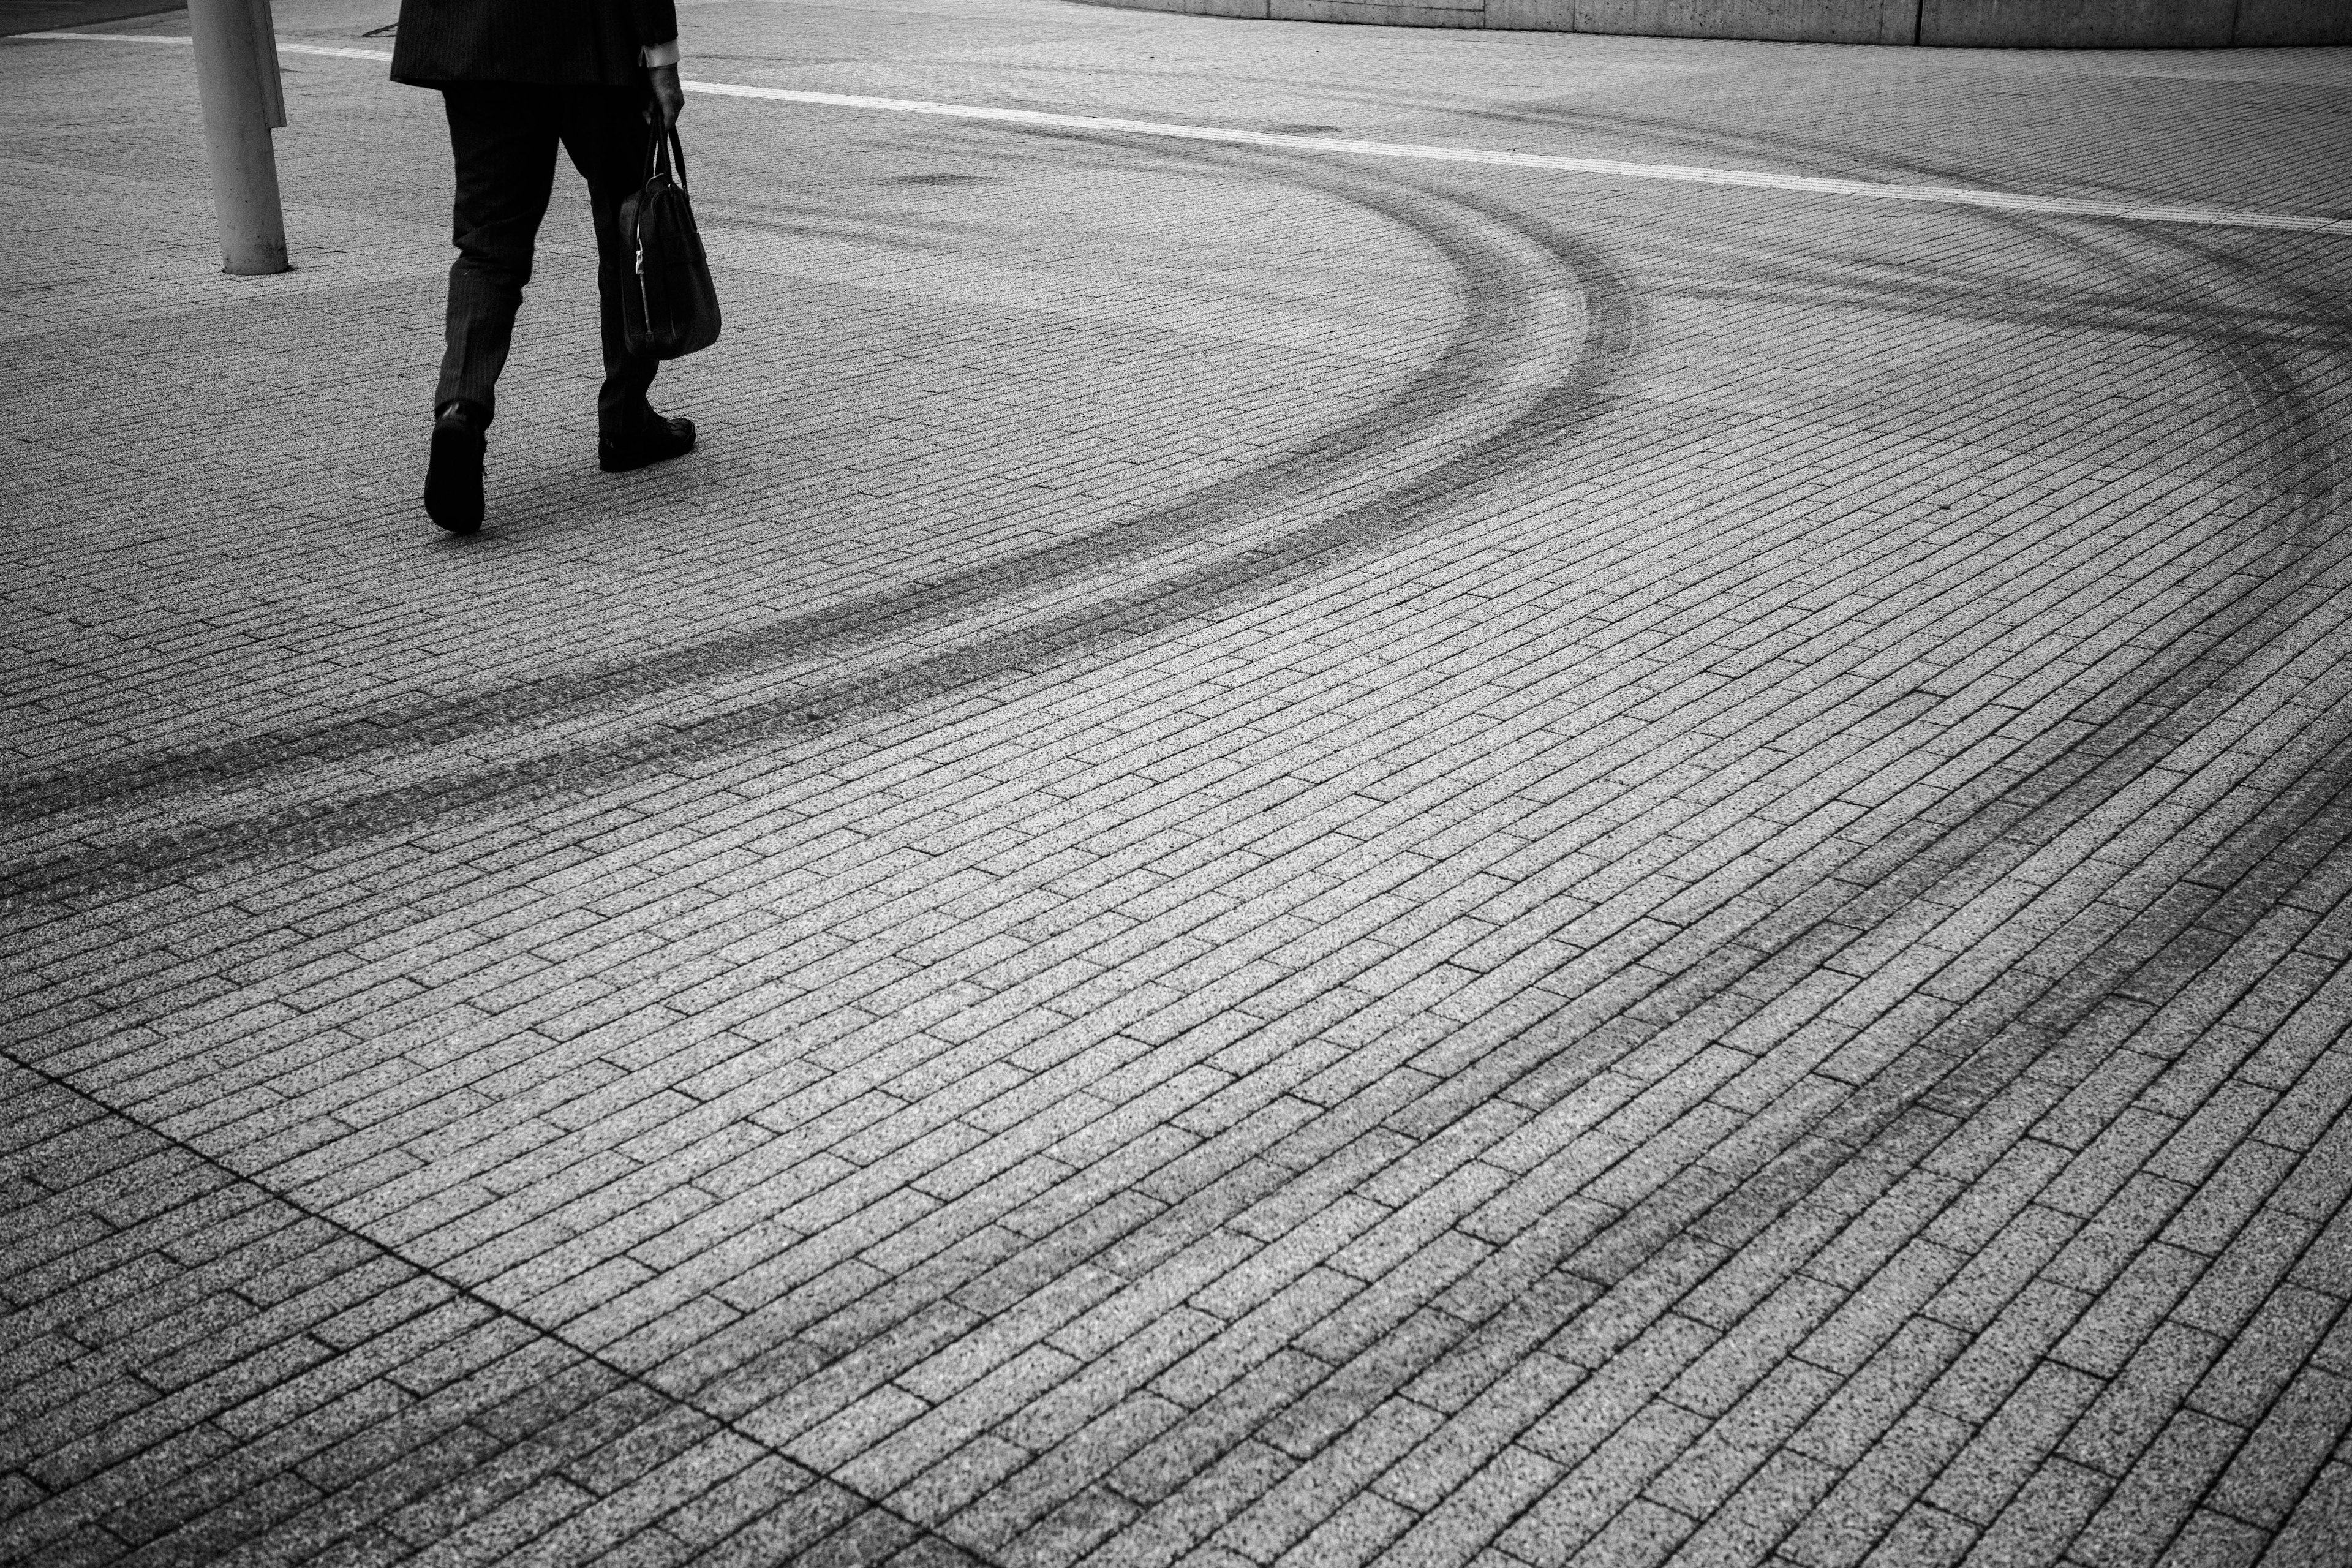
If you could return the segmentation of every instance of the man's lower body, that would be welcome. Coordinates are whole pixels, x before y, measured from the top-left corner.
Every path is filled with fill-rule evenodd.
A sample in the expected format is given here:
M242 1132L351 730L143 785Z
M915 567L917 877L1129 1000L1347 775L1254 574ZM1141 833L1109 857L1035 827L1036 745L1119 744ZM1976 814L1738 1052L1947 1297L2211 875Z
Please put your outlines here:
M692 423L655 415L646 396L659 365L655 357L629 353L623 331L621 293L633 273L634 257L620 231L619 206L646 179L652 132L643 115L647 96L638 88L468 84L443 88L456 168L454 240L460 253L449 274L446 350L435 395L436 425L425 500L434 521L455 531L472 531L481 521L481 463L487 429L495 415L495 385L509 353L522 293L531 276L537 234L551 195L559 145L588 183L597 249L604 380L597 400L600 465L608 469L637 468L691 449Z

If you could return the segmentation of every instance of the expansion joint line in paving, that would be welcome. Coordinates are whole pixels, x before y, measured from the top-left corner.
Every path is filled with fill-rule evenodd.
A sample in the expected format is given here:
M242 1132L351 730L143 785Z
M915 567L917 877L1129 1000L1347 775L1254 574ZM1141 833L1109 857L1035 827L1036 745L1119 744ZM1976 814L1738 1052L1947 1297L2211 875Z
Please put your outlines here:
M639 1389L667 1405L688 1409L772 1458L856 1500L861 1507L896 1521L913 1538L933 1541L967 1561L977 1557L969 1548L947 1542L920 1521L910 1520L889 1504L810 1467L730 1417L689 1396L683 1396L565 1333L500 1303L442 1268L406 1255L320 1208L241 1172L163 1127L124 1112L16 1050L0 1046L0 1058L50 1087L139 1130L185 1158L234 1182L265 1194L270 1201L430 1280L488 1315L560 1346L621 1384ZM854 1515L832 1533L849 1529L857 1516Z

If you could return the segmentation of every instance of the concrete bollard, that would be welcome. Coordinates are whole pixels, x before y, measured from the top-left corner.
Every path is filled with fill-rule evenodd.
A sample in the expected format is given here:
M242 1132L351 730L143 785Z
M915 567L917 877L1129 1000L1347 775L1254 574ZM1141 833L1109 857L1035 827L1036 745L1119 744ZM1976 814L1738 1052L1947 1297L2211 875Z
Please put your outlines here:
M233 275L271 274L289 269L270 126L285 123L268 0L189 0L198 83L225 271Z

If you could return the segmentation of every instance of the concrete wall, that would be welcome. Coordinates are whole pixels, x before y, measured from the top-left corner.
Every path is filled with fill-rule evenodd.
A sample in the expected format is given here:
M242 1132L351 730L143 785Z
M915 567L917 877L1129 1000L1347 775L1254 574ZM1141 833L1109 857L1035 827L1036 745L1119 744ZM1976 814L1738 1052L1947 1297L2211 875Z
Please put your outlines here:
M1694 37L1733 37L1768 40L1886 44L1912 42L1918 0L1573 0L1572 6L1562 0L1504 0L1509 7L1572 14L1572 31Z
M2004 47L2030 42L2039 47L2226 47L2231 44L2236 0L1926 0L1919 12L1919 43L1932 45Z
M1255 18L1791 41L2034 47L2192 47L2352 44L2352 0L1092 0L1131 8Z
M2232 42L2241 47L2352 44L2352 0L2238 0Z
M1485 15L1486 0L1425 0L1419 4L1391 4L1384 0L1267 0L1267 15L1275 20L1347 21L1426 26L1482 27L1489 25Z

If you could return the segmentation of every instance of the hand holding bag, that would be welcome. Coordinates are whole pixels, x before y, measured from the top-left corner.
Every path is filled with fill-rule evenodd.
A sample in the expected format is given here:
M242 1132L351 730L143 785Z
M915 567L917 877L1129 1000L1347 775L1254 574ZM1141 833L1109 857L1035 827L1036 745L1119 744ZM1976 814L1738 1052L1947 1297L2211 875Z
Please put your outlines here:
M633 258L634 271L624 279L623 322L625 342L630 352L665 359L677 358L709 346L720 333L720 308L686 190L684 153L674 126L665 132L655 129L646 183L622 204L618 219L622 237Z

